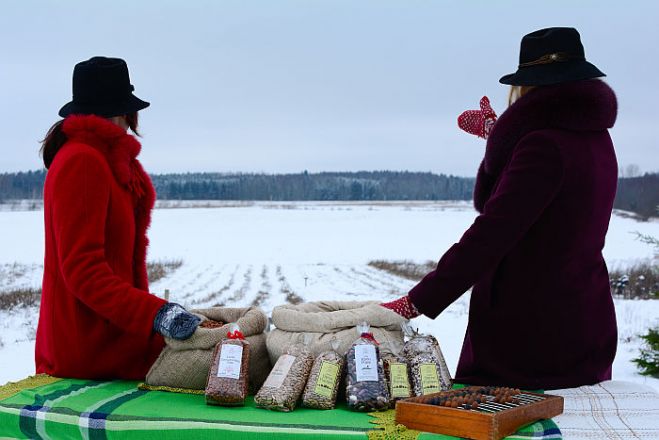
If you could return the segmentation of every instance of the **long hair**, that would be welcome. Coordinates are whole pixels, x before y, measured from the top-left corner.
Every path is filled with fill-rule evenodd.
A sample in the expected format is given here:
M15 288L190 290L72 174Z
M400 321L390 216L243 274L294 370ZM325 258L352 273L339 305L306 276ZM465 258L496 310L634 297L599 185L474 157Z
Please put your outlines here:
M508 103L510 107L513 103L517 100L523 96L529 91L535 87L533 86L520 86L512 85L509 92Z
M52 163L57 153L66 142L68 139L66 135L63 131L64 118L53 124L48 131L45 137L41 142L42 145L40 151L46 169L48 169ZM138 112L134 112L123 116L129 128L135 135L140 136L138 129Z

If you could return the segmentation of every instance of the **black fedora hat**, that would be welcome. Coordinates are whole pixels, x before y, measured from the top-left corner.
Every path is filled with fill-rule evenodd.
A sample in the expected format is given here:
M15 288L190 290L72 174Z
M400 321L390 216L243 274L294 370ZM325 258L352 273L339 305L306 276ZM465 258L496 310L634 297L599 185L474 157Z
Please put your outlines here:
M136 112L149 106L149 103L140 99L133 94L134 88L131 84L127 65L125 61L118 58L94 57L76 65L73 74L73 99L59 110L59 114L62 118L72 114L92 114L108 118Z
M548 85L607 76L585 58L585 52L578 32L575 28L561 27L553 27L536 31L526 35L522 38L520 50L518 70L514 73L503 76L499 81L503 84L525 86L535 86Z

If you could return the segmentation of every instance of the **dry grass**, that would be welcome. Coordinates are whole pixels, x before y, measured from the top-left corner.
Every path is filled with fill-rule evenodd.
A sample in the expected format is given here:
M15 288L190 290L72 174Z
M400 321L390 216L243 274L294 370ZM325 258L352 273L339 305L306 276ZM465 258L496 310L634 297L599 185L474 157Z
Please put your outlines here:
M430 261L421 264L406 260L373 260L368 263L368 265L374 268L385 271L393 275L414 281L420 281L422 278L436 267L436 262Z
M182 266L183 262L182 260L160 260L156 261L150 262L147 265L147 272L148 278L150 283L154 283L168 276L173 272Z
M30 307L39 305L41 296L41 289L36 289L24 288L0 293L0 310L9 310L20 307Z
M641 263L624 270L611 270L609 275L611 288L613 295L618 298L631 299L659 299L659 268L656 264L648 263Z

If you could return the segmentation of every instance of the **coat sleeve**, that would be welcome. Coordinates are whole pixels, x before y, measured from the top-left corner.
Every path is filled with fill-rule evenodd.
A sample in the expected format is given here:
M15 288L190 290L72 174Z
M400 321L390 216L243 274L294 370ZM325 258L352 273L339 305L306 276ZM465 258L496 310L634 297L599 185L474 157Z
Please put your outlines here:
M434 318L498 264L534 224L559 191L563 178L563 165L556 143L546 134L537 131L526 136L518 143L495 191L485 204L482 212L457 243L452 246L441 258L435 270L426 275L409 293L411 300L421 313Z
M53 226L57 244L57 249L63 280L69 291L88 307L113 324L127 332L139 334L150 334L156 313L166 301L134 287L115 274L105 258L105 226L110 197L110 187L113 177L103 158L95 152L78 152L62 165L54 182L52 208Z

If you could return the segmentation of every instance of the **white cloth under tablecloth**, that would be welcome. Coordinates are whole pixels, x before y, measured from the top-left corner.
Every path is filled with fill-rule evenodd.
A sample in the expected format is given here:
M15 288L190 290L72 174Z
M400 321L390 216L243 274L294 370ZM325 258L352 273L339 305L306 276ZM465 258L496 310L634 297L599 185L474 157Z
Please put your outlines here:
M565 403L564 413L554 419L566 440L608 440L625 440L630 439L659 440L659 394L653 388L635 383L619 381L608 381L595 385L569 389L547 391L549 394L560 395L564 397Z

